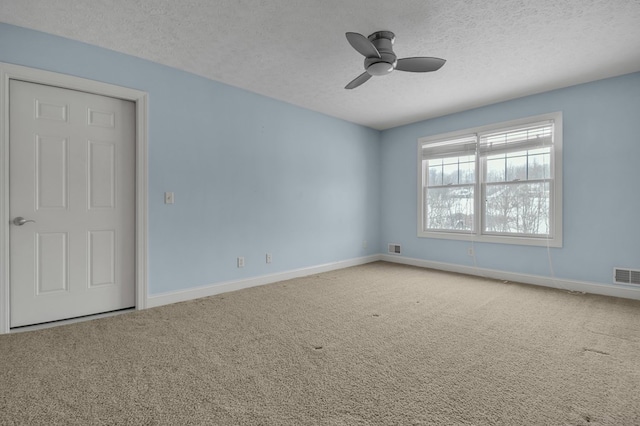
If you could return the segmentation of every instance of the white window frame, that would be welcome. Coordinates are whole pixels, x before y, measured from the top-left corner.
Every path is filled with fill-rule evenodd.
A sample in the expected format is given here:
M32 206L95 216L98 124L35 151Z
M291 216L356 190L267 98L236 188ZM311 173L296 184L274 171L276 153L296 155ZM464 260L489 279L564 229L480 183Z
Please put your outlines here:
M509 244L555 247L562 247L562 186L562 142L563 136L561 111L535 116L442 134L418 139L417 148L417 237ZM480 137L487 134L525 127L538 123L553 121L554 129L551 160L551 171L552 181L550 202L551 206L551 230L549 236L535 236L483 233L484 225L484 195L486 189L484 163L480 149ZM426 178L423 172L423 148L430 145L437 146L445 141L463 138L475 134L477 143L476 156L474 199L474 222L472 231L445 230L439 231L424 229L424 209L425 205L423 185Z

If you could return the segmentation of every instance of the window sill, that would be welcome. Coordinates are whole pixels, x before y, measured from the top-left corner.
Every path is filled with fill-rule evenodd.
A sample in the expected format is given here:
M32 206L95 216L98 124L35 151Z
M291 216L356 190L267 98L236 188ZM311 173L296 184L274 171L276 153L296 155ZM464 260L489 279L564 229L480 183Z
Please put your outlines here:
M419 231L417 236L420 238L426 238L443 239L487 243L505 244L561 248L562 246L562 239L557 237L555 238L543 238L514 236L482 235L459 232L450 232Z

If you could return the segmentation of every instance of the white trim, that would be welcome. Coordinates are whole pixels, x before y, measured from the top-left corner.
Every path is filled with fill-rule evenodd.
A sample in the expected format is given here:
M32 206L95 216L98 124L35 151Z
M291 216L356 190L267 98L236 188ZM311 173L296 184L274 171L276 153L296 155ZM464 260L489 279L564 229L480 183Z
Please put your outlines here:
M620 285L608 285L597 283L518 273L453 264L399 256L382 255L381 260L389 262L420 267L483 277L507 281L547 287L568 291L595 294L629 299L640 300L640 288Z
M136 248L135 246L136 264L136 310L146 309L148 293L148 172L148 95L140 91L141 95L136 100L136 214Z
M9 120L9 80L14 79L29 82L54 86L132 101L136 103L136 273L136 309L144 309L146 305L148 284L147 265L148 177L148 158L147 109L148 97L147 93L137 90L72 76L0 62L0 134L0 154L3 158L0 162L0 259L0 320L0 334L8 333L10 329L9 264L9 162L8 156L9 134L8 126Z
M255 277L247 279L217 283L201 287L165 293L149 296L147 303L147 308L155 307L219 294L282 281L311 275L345 268L369 263L381 260L381 255L372 255L369 256L334 262L315 266Z

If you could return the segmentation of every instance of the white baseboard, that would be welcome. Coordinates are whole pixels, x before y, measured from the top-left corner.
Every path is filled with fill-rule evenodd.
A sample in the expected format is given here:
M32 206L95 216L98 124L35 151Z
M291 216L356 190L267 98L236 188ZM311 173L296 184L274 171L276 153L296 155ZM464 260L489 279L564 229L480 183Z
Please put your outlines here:
M196 288L189 289L149 296L146 301L146 307L150 308L214 295L306 276L369 263L381 260L389 262L490 278L500 280L530 284L564 290L589 293L631 299L640 300L640 288L612 284L610 285L511 272L446 263L386 254L379 254L369 256L324 264L240 280L223 282Z
M554 288L569 291L574 291L630 299L640 300L640 288L615 284L608 285L604 284L564 279L496 270L439 262L425 260L394 255L382 254L381 260L389 262L440 270L484 277L501 280L535 285Z
M214 295L272 283L331 271L373 262L381 260L381 255L372 255L364 257L335 262L304 268L240 280L223 282L196 288L171 292L150 296L146 299L146 307L150 308Z

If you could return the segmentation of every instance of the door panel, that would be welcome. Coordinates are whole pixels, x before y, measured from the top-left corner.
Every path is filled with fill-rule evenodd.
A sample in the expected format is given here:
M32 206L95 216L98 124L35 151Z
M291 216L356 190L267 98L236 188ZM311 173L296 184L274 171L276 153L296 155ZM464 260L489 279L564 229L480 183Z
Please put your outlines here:
M36 161L35 169L36 175L35 183L36 185L35 190L37 203L36 210L49 209L66 209L66 205L68 189L67 180L68 172L67 168L68 158L68 140L65 138L59 138L36 135L35 161Z
M116 267L115 258L116 254L115 233L112 229L107 231L90 231L89 236L89 286L92 287L102 285L113 285L116 281Z
M106 142L89 141L89 158L88 162L89 168L89 209L96 209L103 208L110 209L115 208L115 177L116 173L115 152L115 144Z
M135 110L132 102L60 88L11 80L9 97L10 107L10 216L36 221L10 226L10 281L11 327L40 323L132 307L135 303L135 202Z
M67 246L68 234L63 232L36 233L35 266L35 278L37 282L36 296L56 292L68 291L68 253Z

